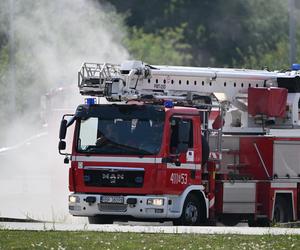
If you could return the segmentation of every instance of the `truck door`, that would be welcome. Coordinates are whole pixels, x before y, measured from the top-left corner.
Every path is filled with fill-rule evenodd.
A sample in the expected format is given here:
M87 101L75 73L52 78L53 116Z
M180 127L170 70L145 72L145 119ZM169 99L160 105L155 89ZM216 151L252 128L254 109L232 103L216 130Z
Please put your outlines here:
M187 186L191 184L191 179L195 178L196 170L195 158L194 135L194 125L193 118L171 117L170 122L169 149L169 159L167 163L167 186L170 190L183 191Z

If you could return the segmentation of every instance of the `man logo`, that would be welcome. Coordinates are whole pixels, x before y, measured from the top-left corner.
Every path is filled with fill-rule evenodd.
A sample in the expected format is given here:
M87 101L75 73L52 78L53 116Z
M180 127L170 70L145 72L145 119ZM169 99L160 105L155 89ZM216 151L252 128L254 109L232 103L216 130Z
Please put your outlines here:
M117 180L124 180L124 174L106 173L108 174L103 173L102 176L102 180L109 180L111 184L115 184Z

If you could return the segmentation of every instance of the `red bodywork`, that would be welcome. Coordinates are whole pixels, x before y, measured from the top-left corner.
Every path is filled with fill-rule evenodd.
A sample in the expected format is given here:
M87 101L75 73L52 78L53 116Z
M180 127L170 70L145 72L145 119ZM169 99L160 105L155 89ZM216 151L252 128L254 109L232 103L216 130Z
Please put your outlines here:
M216 174L215 165L213 164L208 168L203 169L202 162L201 119L198 110L194 108L180 107L165 108L165 120L161 148L158 154L154 156L122 155L119 160L101 161L82 161L76 160L76 157L90 157L85 154L81 154L76 151L76 143L78 134L79 124L75 126L71 168L69 171L69 190L76 193L83 193L125 195L135 194L140 195L180 195L189 185L203 185L207 188L205 191L209 201L213 200L215 204L210 206L210 218L223 214L223 200L224 182L231 182L229 174ZM273 145L275 140L289 140L289 139L255 135L253 136L241 136L239 139L239 149L236 153L239 160L236 167L239 175L255 183L255 216L260 215L265 215L272 220L275 196L275 193L279 191L287 191L293 194L295 217L296 219L299 212L297 209L298 193L297 188L271 188L271 182L274 174L273 169ZM138 188L102 187L86 186L84 182L84 171L82 167L108 167L143 168L145 171L143 186ZM182 154L178 157L182 165L186 164L190 166L195 166L194 168L174 167L176 166L168 167L168 163L163 163L162 159L173 157L170 151L171 128L170 119L175 116L180 118L192 120L193 124L193 150L194 156L192 162L187 162L186 154ZM171 180L174 174L177 176L184 176L183 180L173 184ZM94 155L92 156L102 157L119 158L115 155ZM151 160L151 163L141 162L135 162L131 159Z
M266 115L270 117L285 117L288 90L284 88L248 88L248 110L249 114L253 115L253 116L261 114Z
M298 218L299 214L298 204L299 186L295 187L289 187L287 183L296 183L288 179L281 182L283 182L282 186L272 187L272 183L274 183L274 143L278 141L299 141L299 138L286 138L262 136L247 136L239 138L239 149L237 153L238 155L239 161L236 166L236 170L241 177L256 183L256 205L255 216L266 215L268 219L272 219L275 201L277 193L292 194L293 208L295 212L294 220ZM230 180L229 175L219 174L216 183L216 203L215 208L218 214L223 214L223 182L229 180L234 183L234 180Z

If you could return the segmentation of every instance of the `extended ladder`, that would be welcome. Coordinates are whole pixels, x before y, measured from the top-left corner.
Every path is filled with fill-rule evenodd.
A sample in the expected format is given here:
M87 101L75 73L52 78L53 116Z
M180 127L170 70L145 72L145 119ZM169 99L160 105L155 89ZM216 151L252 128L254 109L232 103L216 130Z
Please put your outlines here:
M217 97L223 101L233 102L236 96L242 93L247 93L247 89L251 87L276 86L276 81L277 73L264 70L231 69L213 68L191 67L161 66L150 66L138 61L128 61L121 65L109 64L85 63L78 74L78 84L81 94L97 96L110 98L114 100L122 100L139 99L151 96L155 98L184 99L193 99L193 96L208 96L214 93Z

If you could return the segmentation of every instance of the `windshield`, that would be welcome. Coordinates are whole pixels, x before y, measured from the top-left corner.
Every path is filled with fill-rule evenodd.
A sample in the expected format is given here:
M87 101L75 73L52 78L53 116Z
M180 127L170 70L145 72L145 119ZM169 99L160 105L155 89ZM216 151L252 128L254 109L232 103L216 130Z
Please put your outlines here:
M157 154L159 151L161 146L163 127L163 121L147 118L140 119L127 115L128 117L119 118L118 116L110 119L98 117L82 118L80 121L79 135L77 145L77 151L84 153L110 154L121 155L150 155Z

